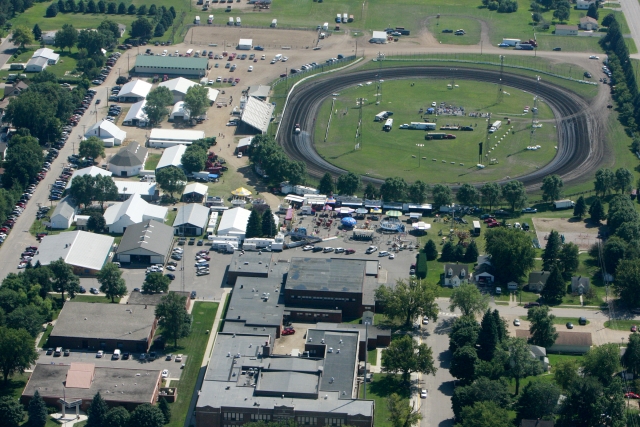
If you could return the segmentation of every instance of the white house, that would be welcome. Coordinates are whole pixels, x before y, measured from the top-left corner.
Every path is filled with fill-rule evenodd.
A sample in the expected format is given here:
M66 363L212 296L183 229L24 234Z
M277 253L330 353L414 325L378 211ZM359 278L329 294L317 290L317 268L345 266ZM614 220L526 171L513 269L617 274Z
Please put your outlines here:
M133 176L138 175L140 171L143 167L148 155L148 150L135 141L122 148L109 160L108 169L110 171L117 176Z
M48 65L48 61L47 59L42 57L37 57L39 58L32 58L28 61L26 66L25 68L25 72L40 72L44 70Z
M113 204L107 208L104 214L105 221L110 233L123 233L128 226L147 220L152 219L163 223L167 215L168 209L165 207L158 206L145 202L139 194L133 194L127 201Z
M198 83L189 80L182 77L179 77L174 79L168 80L159 84L158 87L166 87L172 92L174 100L173 99L174 104L180 101L183 101L186 94L189 88L198 84Z
M182 167L181 159L186 151L186 145L174 145L164 150L156 168L156 171L163 168L171 166Z
M458 287L462 284L468 284L471 275L469 266L465 264L445 264L444 269L444 286Z
M37 50L36 50L32 56L32 58L37 58L42 57L47 59L48 65L54 65L58 63L60 56L60 55L55 53L52 49L46 48L41 48Z
M41 39L44 44L49 45L53 45L55 41L55 36L57 32L57 31L53 30L55 31L48 31L42 32Z
M103 120L91 126L86 132L84 136L87 138L94 136L100 138L103 142L105 147L119 146L126 138L126 131L124 131L119 128L113 123L107 120Z
M50 227L54 229L68 229L73 223L78 209L76 203L71 197L67 196L59 202L50 218Z
M136 79L127 83L123 86L118 94L118 98L119 102L130 102L135 103L144 100L152 88L152 84L142 80Z
M132 105L126 115L122 122L123 125L128 126L134 126L145 127L148 125L149 121L148 117L144 111L144 107L146 106L146 100L142 100Z

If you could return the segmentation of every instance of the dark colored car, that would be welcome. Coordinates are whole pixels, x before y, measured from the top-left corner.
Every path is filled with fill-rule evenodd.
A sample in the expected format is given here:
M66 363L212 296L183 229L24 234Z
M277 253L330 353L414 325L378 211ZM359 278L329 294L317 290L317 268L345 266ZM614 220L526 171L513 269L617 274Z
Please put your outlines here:
M508 211L501 209L497 210L493 213L497 216L507 216L511 214Z
M450 29L444 29L443 28L442 33L453 33L454 31Z
M317 246L313 248L312 252L319 252L323 251L323 248L321 247L317 247Z
M587 324L587 320L586 317L580 317L579 320L579 325L585 325Z
M203 246L204 244L204 240L200 239L202 240L198 240L197 245L198 246Z
M592 75L588 72L584 72L584 74L583 74L585 78L592 78Z
M539 307L540 305L540 303L536 302L531 302L527 303L523 306L524 308Z
M192 291L190 295L191 300L192 299L196 299L197 294L196 291Z
M195 237L193 237L189 239L188 245L194 245L195 243Z
M122 355L122 359L124 360L128 360L130 356L130 353L128 352L124 352Z
M164 275L169 278L171 280L175 280L175 275L173 274L169 274L171 273Z
M560 51L563 49L560 47L555 47L554 46L553 51Z
M566 323L566 328L569 329L573 329L574 327L573 323L569 322Z
M54 349L52 348L48 348L46 352L46 355L52 355L54 351Z

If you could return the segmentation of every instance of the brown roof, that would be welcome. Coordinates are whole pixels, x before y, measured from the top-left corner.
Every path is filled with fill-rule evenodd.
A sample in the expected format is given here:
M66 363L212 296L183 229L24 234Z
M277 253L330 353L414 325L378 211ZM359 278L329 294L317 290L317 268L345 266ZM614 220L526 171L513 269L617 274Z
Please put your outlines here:
M582 17L584 18L580 18L580 23L581 23L589 22L597 24L597 20L591 17Z
M562 331L558 331L558 337L556 340L554 345L575 346L592 346L592 336L590 332L578 332ZM530 332L525 329L516 329L516 337L521 338L528 339L530 336Z
M76 388L89 389L93 379L96 365L88 363L71 363L67 375L65 385L68 388Z

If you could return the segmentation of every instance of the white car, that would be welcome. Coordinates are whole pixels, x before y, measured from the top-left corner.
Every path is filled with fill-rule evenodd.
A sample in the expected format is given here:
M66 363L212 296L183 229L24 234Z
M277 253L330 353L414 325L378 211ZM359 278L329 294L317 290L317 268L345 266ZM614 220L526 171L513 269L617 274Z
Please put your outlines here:
M436 101L432 102L431 106L434 107L436 107L437 103L435 102Z
M216 80L216 82L222 82L222 77L220 76L218 76Z
M175 358L175 362L182 362L183 356L182 354L178 354Z
M248 71L251 72L253 71L253 66L249 66Z
M174 248L173 251L175 253L181 254L185 251L181 248Z
M390 255L388 251L380 251L379 253L379 257L384 257Z
M288 59L288 57L284 56L281 61L282 62L286 62Z
M169 265L168 267L167 265L167 269L170 271L176 271L176 267L174 266Z
M425 325L426 325L429 323L429 319L428 316L424 316L422 320L422 324Z
M340 248L336 248L335 251L336 254L343 253L345 252L344 248L338 247Z
M595 55L591 55L590 57L589 55L589 59L593 59L598 60L599 58L599 57Z
M266 55L264 53L261 57L261 60L265 60L266 59Z
M21 262L18 266L17 268L19 269L23 269L26 268L27 264L26 262Z
M166 368L165 370L163 370L161 374L162 378L168 378L169 372Z
M99 350L96 355L96 358L102 358L104 354L104 351L103 350Z
M270 62L270 64L275 64L277 61L274 59L273 58Z
M214 84L214 80L209 80L208 83L209 85L213 85Z
M391 255L390 253L388 258L391 259L395 259L395 255L392 253Z
M240 151L237 155L237 158L241 158L243 157L243 153L241 152Z
M521 324L519 319L515 319L513 323L514 323L514 326L520 326L520 324Z
M423 399L426 399L427 397L427 390L425 389L421 389L420 397Z
M303 251L308 251L313 250L314 246L308 245L303 247Z

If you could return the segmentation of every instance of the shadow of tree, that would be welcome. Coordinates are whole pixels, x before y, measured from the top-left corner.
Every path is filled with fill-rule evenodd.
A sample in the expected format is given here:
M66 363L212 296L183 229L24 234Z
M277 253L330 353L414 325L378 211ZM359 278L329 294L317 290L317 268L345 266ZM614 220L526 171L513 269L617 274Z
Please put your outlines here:
M400 375L388 374L384 374L369 384L368 391L378 396L387 397L394 393L398 394L402 398L409 399L411 395L411 387L407 387L407 383L402 380Z

